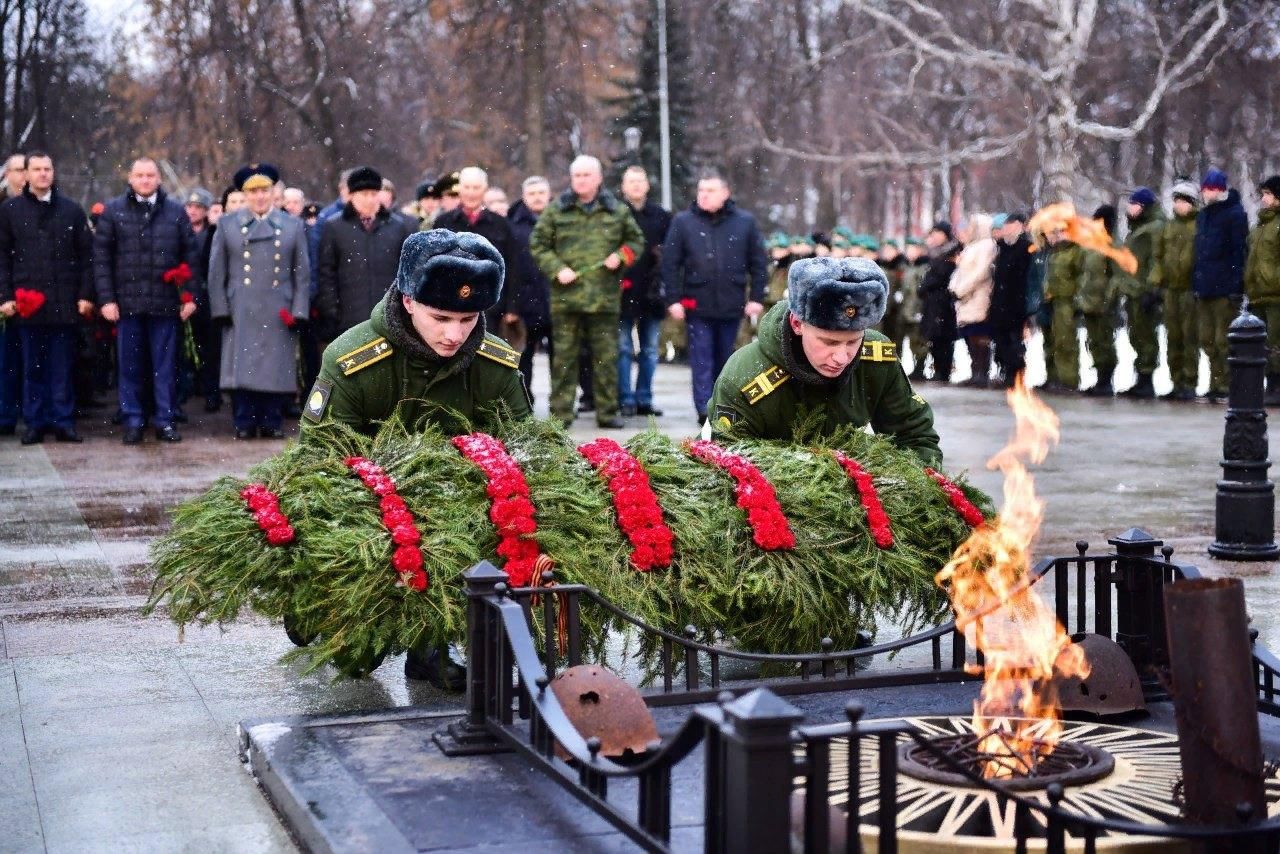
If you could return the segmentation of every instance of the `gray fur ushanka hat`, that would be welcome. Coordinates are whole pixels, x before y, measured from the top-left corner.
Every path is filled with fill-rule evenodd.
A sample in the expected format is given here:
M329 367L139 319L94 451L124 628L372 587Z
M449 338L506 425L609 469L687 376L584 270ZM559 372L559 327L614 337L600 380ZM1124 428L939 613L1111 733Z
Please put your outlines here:
M788 303L791 313L803 322L822 329L837 331L861 331L880 323L886 310L889 282L878 264L869 259L817 257L796 261L790 266L788 274Z
M505 273L505 266L502 256L488 240L477 234L438 229L411 234L402 246L395 285L398 290L418 302L444 311L463 312L482 312L496 305L501 295Z

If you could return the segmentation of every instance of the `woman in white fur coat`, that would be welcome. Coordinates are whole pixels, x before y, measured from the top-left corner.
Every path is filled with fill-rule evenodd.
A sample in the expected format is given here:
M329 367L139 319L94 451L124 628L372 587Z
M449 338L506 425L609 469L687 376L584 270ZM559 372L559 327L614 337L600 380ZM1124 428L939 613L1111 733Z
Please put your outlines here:
M993 286L992 271L997 252L997 244L991 235L992 217L985 214L972 214L960 235L964 247L957 259L957 266L950 280L949 289L954 296L958 335L965 339L973 371L967 385L982 388L988 386L991 360L991 331L987 322Z

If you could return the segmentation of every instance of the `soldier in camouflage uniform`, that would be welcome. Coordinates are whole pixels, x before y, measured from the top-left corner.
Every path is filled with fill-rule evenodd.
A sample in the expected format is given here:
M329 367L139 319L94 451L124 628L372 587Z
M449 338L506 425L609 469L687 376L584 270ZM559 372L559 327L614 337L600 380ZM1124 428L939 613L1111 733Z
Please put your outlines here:
M582 343L588 343L592 354L597 425L616 430L626 426L618 414L617 367L620 281L623 269L633 263L644 247L644 236L626 204L601 188L603 174L598 159L582 155L571 164L571 189L546 208L530 236L530 250L541 271L552 282L551 305L553 359L551 383L551 414L568 427L575 420L574 398L578 381L578 356Z
M1124 396L1142 399L1154 398L1152 376L1158 364L1159 348L1157 334L1162 294L1150 281L1155 241L1164 227L1165 217L1153 192L1146 187L1139 187L1130 195L1127 211L1129 230L1125 244L1137 260L1139 269L1131 276L1118 270L1120 292L1124 297L1130 342L1136 352L1135 367L1138 377L1134 386L1124 392Z
M1269 406L1280 406L1280 176L1271 176L1260 185L1261 206L1258 213L1258 222L1249 235L1248 244L1249 249L1245 269L1245 290L1251 311L1266 323L1268 359L1266 374L1267 385L1265 403Z
M1088 397L1110 397L1114 394L1113 377L1117 362L1115 342L1115 322L1117 294L1114 263L1100 252L1086 251L1076 303L1083 315L1088 349L1097 373L1096 384L1083 392ZM1093 219L1102 222L1108 234L1114 236L1117 214L1115 206L1103 205L1094 212Z
M1043 390L1047 392L1075 392L1079 385L1079 349L1075 317L1075 300L1083 270L1084 256L1083 250L1060 231L1045 235L1049 246L1043 298L1049 307L1050 323L1044 330L1044 347L1047 377Z
M301 421L301 442L312 441L324 424L341 423L368 435L375 433L380 423L397 414L408 424L431 423L451 434L473 426L491 431L502 417L531 418L530 401L519 368L519 354L498 337L485 333L484 312L498 303L506 270L501 254L482 236L439 229L411 234L402 246L397 275L387 295L374 308L370 319L354 326L332 342L324 352L321 371L308 396ZM427 680L449 690L461 690L466 670L449 661L447 650L412 648L404 664L407 678ZM305 645L309 640L286 616L286 631L296 644Z
M1199 201L1198 188L1194 182L1184 178L1177 181L1173 188L1173 217L1165 222L1155 239L1149 283L1163 293L1163 308L1166 333L1166 356L1174 388L1167 397L1176 401L1189 402L1195 400L1200 358L1196 301L1191 287L1194 262L1194 242Z
M822 415L821 432L830 433L844 426L868 426L901 448L914 452L925 465L940 465L942 456L930 406L913 390L896 356L896 346L871 328L882 319L888 296L888 283L878 265L868 259L823 259L798 260L790 267L787 302L778 304L762 319L758 340L732 355L715 384L705 431L716 436L786 440L792 438L797 417Z
M770 270L762 303L766 312L774 305L785 299L788 267L793 259L789 250L790 239L784 232L774 232L764 243L770 259ZM739 349L752 341L756 334L757 325L749 318L743 317L738 337L735 343L735 350ZM832 235L832 257L835 257L837 236Z
M912 237L907 239L904 255L906 263L903 269L901 319L904 336L913 358L913 368L909 378L913 380L923 380L925 359L928 353L928 341L920 331L923 303L918 289L929 266L929 256L926 248L920 239Z

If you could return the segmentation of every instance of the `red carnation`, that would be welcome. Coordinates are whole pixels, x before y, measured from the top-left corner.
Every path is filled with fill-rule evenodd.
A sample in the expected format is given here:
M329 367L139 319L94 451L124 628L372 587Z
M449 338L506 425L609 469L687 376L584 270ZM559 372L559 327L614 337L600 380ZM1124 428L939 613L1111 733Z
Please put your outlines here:
M614 440L602 438L579 446L579 453L591 463L606 480L612 496L619 526L632 544L631 562L638 571L647 571L657 566L668 566L672 558L672 532L664 523L661 508L639 461Z
M414 520L412 514L406 510L394 510L388 513L384 513L382 517L382 522L384 526L390 530L407 525L412 525Z
M683 307L685 311L694 311L697 307L697 301L693 298L686 297L679 300L679 304Z
M794 548L795 539L772 486L760 471L746 457L728 452L713 442L701 440L686 443L686 448L694 458L724 470L734 478L737 506L746 511L754 542L766 551Z
M46 298L43 292L33 289L17 288L14 292L14 300L16 304L16 310L19 317L24 319L29 318L33 315L44 305Z
M399 546L417 546L421 541L421 536L415 527L410 524L406 524L397 526L391 529L392 541Z
M285 523L267 529L266 536L268 543L272 545L283 545L292 542L295 536L294 530L289 524Z
M486 493L491 501L489 516L500 536L496 555L505 559L504 570L513 586L526 586L534 573L534 564L540 553L536 540L520 538L536 534L535 508L529 497L529 489L521 469L500 441L481 432L452 438L452 443L469 461L481 469L487 480Z
M276 527L287 524L287 520L279 510L274 508L263 508L255 513L255 517L258 524L264 531Z
M398 573L414 572L423 568L423 556L420 548L414 545L400 545L394 552L392 560L393 566Z
M296 321L287 308L280 308L278 314L281 320L286 327L291 328L295 327Z
M407 511L407 506L404 500L398 494L392 494L382 497L380 504L380 509L384 514L396 511Z
M976 528L985 522L985 518L980 510L971 503L959 487L933 468L926 467L924 472L942 488L953 507L970 527Z
M408 574L401 576L408 588L416 592L422 591L426 589L428 582L426 573L421 569L417 569Z
M162 280L167 283L180 287L190 281L194 277L190 267L185 261L176 266L166 271L162 276Z
M188 291L183 291L180 295L180 303L186 304L194 302L195 298L193 294Z

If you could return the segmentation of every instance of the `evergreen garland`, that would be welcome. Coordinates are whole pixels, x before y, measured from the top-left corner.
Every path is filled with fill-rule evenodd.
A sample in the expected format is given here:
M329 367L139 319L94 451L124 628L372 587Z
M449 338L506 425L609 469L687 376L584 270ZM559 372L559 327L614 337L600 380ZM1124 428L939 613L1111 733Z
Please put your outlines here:
M703 640L722 640L756 652L815 651L826 636L840 649L854 646L859 630L874 632L876 616L898 622L905 633L943 618L948 602L933 577L971 530L915 456L863 431L849 430L819 440L802 425L795 443L725 442L724 450L749 459L772 485L795 538L794 548L766 551L755 545L745 514L735 503L734 481L724 472L696 461L680 443L652 430L634 436L624 447L642 465L674 541L671 566L637 573L630 563L632 545L619 527L609 486L554 422L507 422L495 434L522 469L535 510L537 544L555 567L557 583L582 583L652 625L679 632L691 624ZM288 616L314 643L293 653L313 668L329 662L347 677L366 674L388 653L461 641L465 633L465 592L461 574L483 558L501 566L484 475L439 430L428 426L411 429L393 418L373 439L338 425L326 425L251 470L249 478L274 492L297 535L290 545L270 547L239 493L245 482L223 477L204 495L177 508L171 531L152 546L157 576L147 610L164 604L174 622L228 622L247 607L272 618ZM378 499L342 462L351 456L370 458L390 476L417 524L429 586L420 592L398 584L392 562L395 545L382 520ZM857 486L832 451L840 450L870 473L894 534L891 548L877 546ZM583 635L592 653L599 655L611 625L604 612L583 605ZM991 500L958 478L952 481L989 518Z

